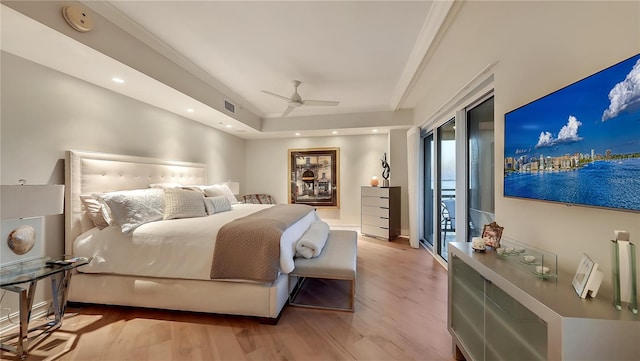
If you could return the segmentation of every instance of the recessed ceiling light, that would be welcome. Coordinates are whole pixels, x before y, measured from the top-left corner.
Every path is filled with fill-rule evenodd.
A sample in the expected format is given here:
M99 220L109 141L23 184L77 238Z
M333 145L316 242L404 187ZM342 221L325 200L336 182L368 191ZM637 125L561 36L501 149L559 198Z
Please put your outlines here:
M124 83L124 80L120 78L116 77L113 77L112 80L113 82L120 83Z
M373 129L372 131L373 133L377 133L379 131L377 129Z
M338 131L334 131L336 130L332 131L332 134L335 134L333 135L338 134Z
M191 113L195 112L194 111L194 109L190 108L189 108L185 110L188 112Z
M296 131L295 136L299 136L302 134L298 132L297 133Z
M233 125L228 124L224 126L227 128L233 128Z

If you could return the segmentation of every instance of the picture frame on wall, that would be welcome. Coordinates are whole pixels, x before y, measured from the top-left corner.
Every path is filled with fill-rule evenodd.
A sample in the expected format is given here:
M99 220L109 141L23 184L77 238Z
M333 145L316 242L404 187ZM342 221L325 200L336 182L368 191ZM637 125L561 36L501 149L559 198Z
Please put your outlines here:
M339 161L340 149L336 147L328 148L288 149L288 172L289 182L288 191L290 204L304 204L319 207L339 208L340 204L339 173Z

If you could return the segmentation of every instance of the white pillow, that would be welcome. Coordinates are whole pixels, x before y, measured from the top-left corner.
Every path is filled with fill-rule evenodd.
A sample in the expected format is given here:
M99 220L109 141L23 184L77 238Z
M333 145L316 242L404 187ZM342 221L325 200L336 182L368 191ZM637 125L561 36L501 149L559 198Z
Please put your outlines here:
M208 216L213 214L232 210L231 205L228 200L225 196L219 196L215 197L204 197L205 205Z
M197 191L189 190L185 190L177 188L164 189L165 199L163 220L182 218L202 217L207 215L204 202L203 201L203 194Z
M202 192L204 193L205 197L210 197L225 196L225 195L224 191L215 185L210 185L212 186L205 186L201 187Z
M143 224L155 221L162 220L164 216L164 190L155 188L133 190L112 192L100 195L98 199L103 205L103 215L108 224L120 226L123 233L129 233L139 226Z
M168 189L172 188L181 188L182 186L181 184L175 183L156 183L148 185L150 186L148 187L152 188Z
M105 219L103 215L103 208L102 203L99 202L97 198L101 194L93 194L89 195L80 195L80 199L86 210L87 214L92 221L95 227L102 229L109 225Z
M235 204L239 203L237 199L229 187L225 184L216 184L212 186L216 188L223 193L220 195L223 195L228 199L230 204Z

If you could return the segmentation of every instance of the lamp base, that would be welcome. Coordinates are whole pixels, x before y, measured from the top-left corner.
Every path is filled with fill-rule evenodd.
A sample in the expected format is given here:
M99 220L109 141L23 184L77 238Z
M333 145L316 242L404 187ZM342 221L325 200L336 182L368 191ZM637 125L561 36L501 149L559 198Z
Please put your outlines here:
M0 223L0 264L3 266L14 263L44 256L44 243L42 240L42 231L44 228L44 217L31 217L18 219L4 220ZM13 237L10 237L14 230L27 227L34 230L34 244L25 252L20 252L16 253L12 247L12 243Z
M388 183L390 183L388 179L384 179L383 182L382 188L383 186L383 188L387 188L391 185Z

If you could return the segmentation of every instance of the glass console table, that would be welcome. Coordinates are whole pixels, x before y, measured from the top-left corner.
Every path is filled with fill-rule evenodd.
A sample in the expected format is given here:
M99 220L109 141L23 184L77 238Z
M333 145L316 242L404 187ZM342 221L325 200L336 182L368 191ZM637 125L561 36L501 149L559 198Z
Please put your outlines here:
M58 329L61 325L66 306L69 282L73 269L89 263L91 259L80 257L63 256L58 258L43 257L6 265L0 268L0 289L19 294L19 314L20 320L18 332L0 338L0 348L17 354L20 358L24 359L28 353L29 333L40 331L32 337L36 338ZM51 278L52 305L54 320L30 329L28 325L30 320L37 282L46 278ZM15 340L11 345L6 342Z

